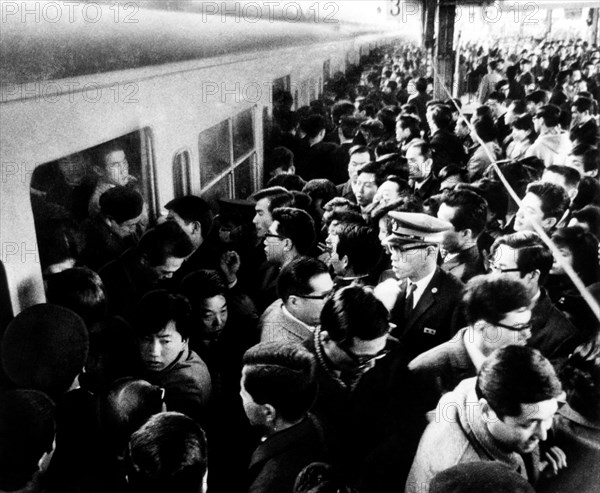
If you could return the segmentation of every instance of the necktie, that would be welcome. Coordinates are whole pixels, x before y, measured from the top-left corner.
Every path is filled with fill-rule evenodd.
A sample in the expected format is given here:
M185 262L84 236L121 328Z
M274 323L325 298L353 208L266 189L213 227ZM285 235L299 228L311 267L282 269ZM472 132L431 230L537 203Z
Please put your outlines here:
M406 321L412 313L414 304L414 292L417 287L415 283L408 282L408 287L407 287L405 303L404 310L404 317Z

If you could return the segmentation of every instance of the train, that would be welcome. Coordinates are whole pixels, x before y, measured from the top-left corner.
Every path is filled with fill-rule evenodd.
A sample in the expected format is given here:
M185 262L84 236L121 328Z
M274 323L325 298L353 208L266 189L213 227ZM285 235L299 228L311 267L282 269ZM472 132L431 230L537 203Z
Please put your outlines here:
M0 54L3 68L0 74L0 148L1 163L0 198L0 331L12 317L27 306L45 301L43 280L31 202L31 180L38 166L71 156L85 154L99 145L113 141L125 142L129 147L130 173L137 178L152 222L161 215L163 206L172 198L187 194L201 195L211 201L218 197L245 198L262 186L265 138L273 110L273 92L280 88L292 92L296 109L319 97L328 78L369 54L371 50L398 42L402 38L399 29L383 29L358 23L292 22L280 12L278 16L241 18L242 10L225 15L156 10L131 3L38 2L2 2L1 6Z

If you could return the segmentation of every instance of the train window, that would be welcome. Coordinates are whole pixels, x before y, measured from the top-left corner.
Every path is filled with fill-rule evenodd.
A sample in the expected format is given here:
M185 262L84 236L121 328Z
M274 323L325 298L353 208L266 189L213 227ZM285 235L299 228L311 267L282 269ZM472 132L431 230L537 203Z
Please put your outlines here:
M199 137L200 182L202 187L206 187L210 182L229 169L231 165L231 137L228 119L201 133Z
M211 186L209 188L202 191L201 195L211 206L214 210L218 210L217 200L221 198L231 198L231 174L229 173Z
M173 160L173 174L174 196L179 197L191 194L192 193L191 180L191 161L190 152L186 149L176 153Z
M252 194L255 188L256 179L255 175L256 165L256 156L254 153L236 167L234 171L234 190L235 198L245 199Z
M255 191L257 180L257 164L256 143L254 133L254 117L255 107L243 111L207 130L200 135L200 162L202 195L205 199L214 204L218 198L246 198Z
M233 117L233 149L234 159L237 160L246 155L246 154L254 149L254 136L253 113L253 109L249 109Z
M146 211L155 218L157 200L152 142L152 135L149 129L142 129L90 148L63 157L55 161L42 164L35 169L32 175L30 187L30 194L42 270L47 273L72 265L77 261L82 245L83 222L100 212L99 200L102 193L116 185L123 185L134 189L141 193L146 203Z

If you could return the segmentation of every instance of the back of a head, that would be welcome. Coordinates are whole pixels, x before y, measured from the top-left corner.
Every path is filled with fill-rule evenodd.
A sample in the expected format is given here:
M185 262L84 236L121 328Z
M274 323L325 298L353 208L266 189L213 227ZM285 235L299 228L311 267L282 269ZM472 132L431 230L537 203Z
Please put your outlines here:
M267 184L267 188L281 187L288 191L291 195L295 191L301 191L306 184L305 180L301 176L294 174L284 173L271 177ZM273 197L272 202L282 201L286 201L286 196L276 196L278 197ZM275 205L278 206L284 206L282 205Z
M313 290L310 284L311 279L318 275L329 273L326 264L319 260L309 257L303 256L295 259L290 262L283 267L277 279L277 291L280 298L285 302L292 295L309 295Z
M476 276L468 281L463 298L465 314L468 324L472 325L481 320L494 324L503 319L507 313L522 308L526 308L530 302L530 297L527 289L522 282L505 276L492 274Z
M301 121L300 125L301 127L309 138L314 138L318 136L320 132L326 129L327 123L325 118L320 115L312 114L307 117Z
M462 463L442 471L435 475L430 484L429 493L481 493L487 491L491 493L534 493L534 489L527 480L500 461L483 461Z
M194 251L194 245L186 233L181 228L178 224L172 221L168 221L159 224L154 228L148 231L143 235L138 244L136 250L138 255L143 258L152 266L156 266L164 264L169 257L174 257L180 259L187 257Z
M553 105L545 105L540 108L537 112L535 117L543 120L545 126L550 128L558 126L560 122L560 107Z
M567 361L561 370L561 379L564 383L568 402L570 407L592 422L600 422L600 347L595 343L583 345L577 348ZM596 285L594 296L598 300L598 290ZM595 317L591 317L596 325L598 323Z
M104 192L100 197L99 202L100 210L104 216L112 218L119 224L138 217L142 213L143 205L143 199L139 192L124 186L115 186Z
M281 207L274 210L272 214L273 220L278 222L278 234L290 239L299 254L303 255L308 253L314 244L315 238L315 231L314 222L308 213L300 209L289 207Z
M332 340L338 343L350 341L354 338L368 341L381 337L389 332L389 313L381 301L377 299L371 290L365 287L351 285L336 291L326 302L321 313L321 329L327 331Z
M131 437L129 443L129 456L128 479L132 491L136 493L197 493L203 491L201 487L207 470L207 447L205 434L198 424L185 415L174 412L165 412L153 416L138 430Z
M88 355L89 343L89 335L83 319L71 310L60 306L49 304L39 304L27 308L19 313L8 325L2 338L0 360L6 375L18 387L35 389L46 393L54 398L67 391L83 368Z
M115 453L123 452L132 433L141 427L152 416L161 412L163 403L162 398L163 389L143 380L130 377L125 377L114 382L106 394L101 395L98 405L98 415L101 432L111 443L114 448Z
M558 228L552 235L552 240L558 248L566 248L570 253L572 266L575 271L581 278L585 285L587 285L597 282L600 271L598 264L598 239L590 232L584 231L586 230L580 226Z
M531 93L526 95L525 99L527 102L531 102L535 104L547 104L548 100L549 100L547 91L541 90L536 90Z
M38 463L44 454L52 451L55 433L54 404L48 396L41 392L34 390L11 390L0 393L0 491L14 491L24 488L38 470Z
M49 303L60 305L73 311L83 318L88 328L93 324L102 321L105 317L107 308L105 291L101 278L97 273L86 267L75 267L47 277L46 296Z
M497 132L495 124L492 117L487 116L483 116L475 121L474 125L475 131L480 138L486 143L490 142L495 140L497 136Z
M449 130L453 119L452 116L452 111L447 106L443 105L436 105L431 111L431 118L434 124L440 129Z
M199 222L201 227L202 236L205 240L213 226L213 214L208 202L201 198L193 195L188 195L173 199L165 205L165 209L172 211L180 217L186 223L195 222Z
M373 228L349 224L345 225L338 229L337 233L339 240L336 247L336 251L340 259L348 257L349 266L356 275L365 275L370 273L375 267L379 261L383 252L381 245L376 232Z
M301 192L308 194L313 201L320 199L325 203L326 203L333 199L337 195L337 191L336 187L334 183L327 179L313 179L306 183Z
M477 237L483 230L485 226L487 217L488 207L484 198L474 191L463 189L447 191L442 195L442 202L448 206L456 209L452 221L454 228L459 231L470 229L473 237Z
M292 422L299 420L306 414L313 404L316 397L317 386L315 377L316 365L315 357L301 345L281 341L261 343L247 350L243 358L243 387L250 395L256 404L271 404L285 421Z
M537 196L541 202L541 209L544 215L544 218L552 217L558 220L564 215L570 203L570 199L565 189L561 186L545 182L534 182L527 185L526 193L531 193Z
M537 350L526 346L509 345L493 352L485 361L478 374L476 386L477 397L486 399L491 408L501 420L504 416L519 416L522 411L521 404L532 404L556 398L562 393L562 386L551 363Z

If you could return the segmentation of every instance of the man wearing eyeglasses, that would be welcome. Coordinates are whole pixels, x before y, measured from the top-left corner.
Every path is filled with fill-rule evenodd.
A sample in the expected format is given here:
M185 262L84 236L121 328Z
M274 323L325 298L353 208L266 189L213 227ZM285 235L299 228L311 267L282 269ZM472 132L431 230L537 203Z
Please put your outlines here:
M312 258L303 256L291 261L282 269L277 281L277 290L280 297L267 308L261 317L259 324L261 342L283 341L301 343L312 336L316 327L319 323L320 314L326 299L333 287L333 282L326 266L323 262Z
M394 464L385 477L381 473L386 470L380 460L391 461L389 454L376 455L375 451L390 437L398 422L409 423L406 414L411 410L404 399L411 394L402 385L407 381L406 358L400 353L401 349L395 339L389 336L389 314L382 302L378 300L369 288L352 285L335 291L326 301L321 313L320 322L312 337L302 344L318 359L316 373L319 390L312 412L322 421L333 457L337 457L340 462L333 465L340 467L350 482L355 483L361 478L365 491L399 491L400 485L392 489L386 480L398 481L398 465ZM375 465L376 473L368 474L370 457L371 466ZM405 442L396 439L392 445Z
M498 275L483 275L472 278L466 286L463 303L468 325L462 329L450 340L416 357L409 365L409 369L418 389L418 406L423 413L434 409L442 395L453 390L462 380L476 376L484 361L494 350L511 344L525 345L531 334L531 312L528 307L530 298L526 285L518 280Z
M549 249L535 233L525 231L499 237L492 246L490 267L492 271L523 282L527 289L528 295L531 300L532 324L531 335L528 345L539 350L554 363L568 357L572 352L582 341L581 336L577 330L560 310L554 306L546 291L541 287L545 281L552 266L553 258Z
M420 213L390 211L389 216L395 221L395 228L386 241L391 256L392 266L396 279L389 279L378 285L376 289L377 294L391 311L391 320L397 327L391 332L405 347L411 359L424 352L450 339L451 334L450 330L453 313L461 298L463 284L459 279L437 266L439 247L445 232L452 230L452 224L437 218Z

